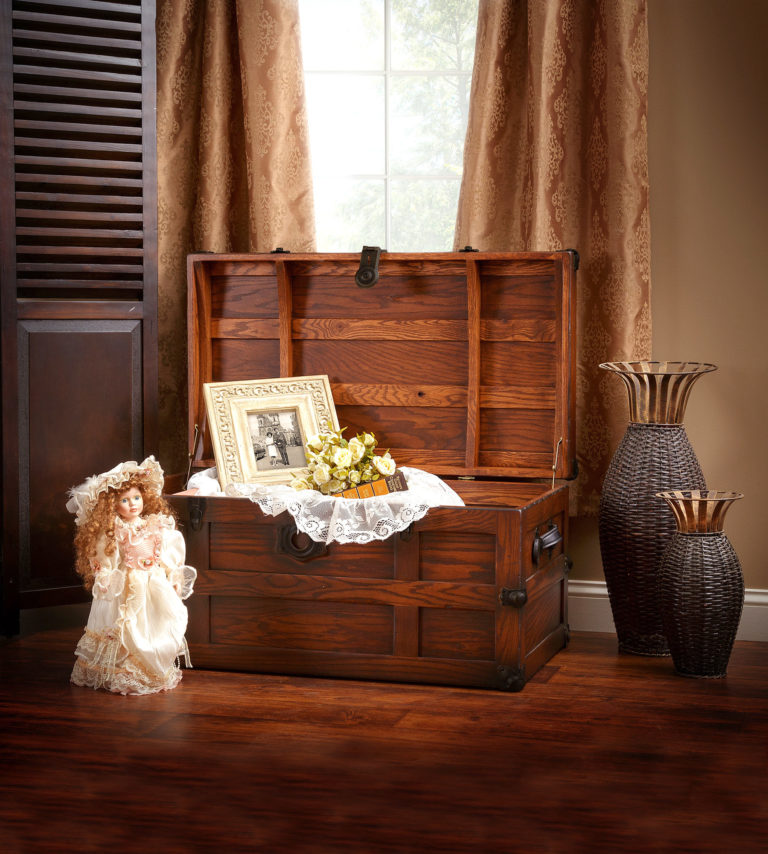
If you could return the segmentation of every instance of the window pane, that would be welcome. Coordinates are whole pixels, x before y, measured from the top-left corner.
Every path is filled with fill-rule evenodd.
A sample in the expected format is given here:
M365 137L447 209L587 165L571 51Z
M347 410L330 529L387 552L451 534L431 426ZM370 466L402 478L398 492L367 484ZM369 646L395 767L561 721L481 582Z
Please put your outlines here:
M391 67L395 70L412 70L416 69L472 71L478 4L477 0L391 0Z
M311 152L313 169L318 175L339 174L383 174L385 167L384 76L321 74L305 74Z
M393 77L391 82L390 129L390 167L393 174L408 174L461 175L464 139L466 129L470 83L470 76L426 76L409 75Z
M384 66L384 0L299 0L303 64L306 70L382 70Z
M404 252L411 251L452 251L460 181L456 179L392 179L390 183L391 203L391 242L390 251Z
M374 245L385 248L385 180L355 179L315 179L314 186L317 243L318 251L329 252L359 252L364 245Z

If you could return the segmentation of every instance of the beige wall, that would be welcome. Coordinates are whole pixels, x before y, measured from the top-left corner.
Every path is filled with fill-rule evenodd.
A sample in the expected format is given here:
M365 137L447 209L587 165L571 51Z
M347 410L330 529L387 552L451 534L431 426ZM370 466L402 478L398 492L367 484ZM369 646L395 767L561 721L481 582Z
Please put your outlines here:
M764 0L649 0L650 81L649 86L649 165L651 198L653 358L710 361L720 369L700 379L694 388L684 422L710 488L738 490L746 495L730 509L725 529L741 560L747 589L768 589L768 515L768 408L768 2ZM575 562L572 578L602 580L595 520L575 520L571 551Z

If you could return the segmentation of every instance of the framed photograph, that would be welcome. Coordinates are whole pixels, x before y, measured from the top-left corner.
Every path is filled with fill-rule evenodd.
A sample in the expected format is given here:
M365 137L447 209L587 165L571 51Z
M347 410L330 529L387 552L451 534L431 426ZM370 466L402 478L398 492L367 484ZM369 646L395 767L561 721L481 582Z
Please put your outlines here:
M274 484L290 482L297 472L306 466L306 441L329 423L338 430L338 422L327 375L310 376L230 382L205 383L203 387L210 433L221 487L233 482Z

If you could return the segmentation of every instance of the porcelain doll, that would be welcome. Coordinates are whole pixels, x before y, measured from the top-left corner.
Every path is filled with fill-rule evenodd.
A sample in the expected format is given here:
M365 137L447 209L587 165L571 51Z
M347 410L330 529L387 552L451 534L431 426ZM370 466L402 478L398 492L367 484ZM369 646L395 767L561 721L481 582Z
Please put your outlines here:
M186 640L187 610L182 601L190 596L197 572L185 564L185 541L176 526L172 510L162 496L163 471L151 455L140 464L127 461L71 490L67 509L76 515L76 569L93 598L86 629L76 649L76 661L71 677L72 683L123 694L147 694L174 688L182 678L178 658L182 655L190 667Z

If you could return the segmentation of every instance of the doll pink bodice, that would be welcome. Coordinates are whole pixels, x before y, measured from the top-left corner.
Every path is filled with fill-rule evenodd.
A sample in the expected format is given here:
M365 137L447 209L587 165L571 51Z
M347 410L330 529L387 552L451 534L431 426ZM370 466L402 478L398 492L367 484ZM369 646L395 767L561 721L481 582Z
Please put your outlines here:
M149 520L140 520L133 524L119 523L115 526L116 539L124 564L128 570L149 570L158 563L160 557L161 531L157 525L152 524Z

